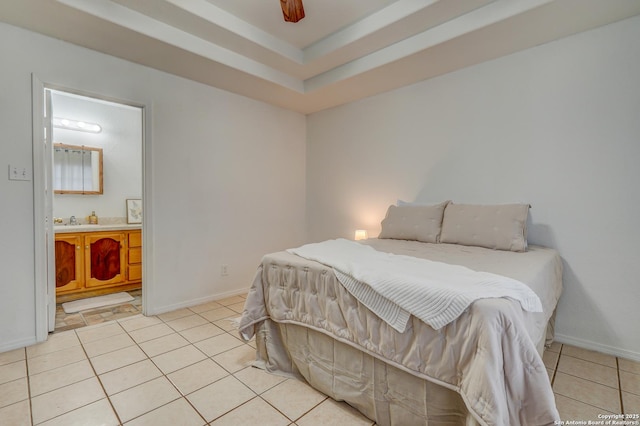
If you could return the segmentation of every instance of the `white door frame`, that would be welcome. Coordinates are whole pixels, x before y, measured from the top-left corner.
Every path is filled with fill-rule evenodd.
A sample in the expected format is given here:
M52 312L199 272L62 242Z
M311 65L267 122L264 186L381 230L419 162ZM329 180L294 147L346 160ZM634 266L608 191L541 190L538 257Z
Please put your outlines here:
M47 183L52 181L52 167L46 163L52 159L52 150L50 144L46 146L43 142L45 138L44 129L47 124L44 114L45 108L45 89L52 89L140 108L142 115L142 179L143 217L142 232L143 242L142 305L143 315L147 313L153 290L151 280L153 252L150 231L152 227L151 200L151 162L152 156L150 143L151 127L151 107L139 102L132 102L44 82L36 75L32 73L32 120L34 219L35 326L36 342L44 341L55 326L55 279L54 236L52 230L52 205L53 195L51 191L47 191ZM50 119L46 136L52 138Z

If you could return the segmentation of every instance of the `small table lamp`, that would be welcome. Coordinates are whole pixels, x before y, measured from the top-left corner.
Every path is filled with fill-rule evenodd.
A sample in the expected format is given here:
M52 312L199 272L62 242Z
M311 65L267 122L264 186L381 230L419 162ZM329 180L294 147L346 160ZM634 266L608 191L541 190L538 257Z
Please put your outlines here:
M361 240L368 239L368 234L366 230L356 230L355 233L355 239L356 241Z

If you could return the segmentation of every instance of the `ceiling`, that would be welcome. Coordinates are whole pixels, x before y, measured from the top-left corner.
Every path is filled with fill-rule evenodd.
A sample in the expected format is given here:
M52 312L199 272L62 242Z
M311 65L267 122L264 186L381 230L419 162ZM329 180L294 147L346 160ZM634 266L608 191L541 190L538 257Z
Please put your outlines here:
M311 113L393 89L629 17L640 14L639 0L304 0L306 17L297 23L284 22L278 0L1 0L0 5L0 20L27 29L206 84L303 113Z

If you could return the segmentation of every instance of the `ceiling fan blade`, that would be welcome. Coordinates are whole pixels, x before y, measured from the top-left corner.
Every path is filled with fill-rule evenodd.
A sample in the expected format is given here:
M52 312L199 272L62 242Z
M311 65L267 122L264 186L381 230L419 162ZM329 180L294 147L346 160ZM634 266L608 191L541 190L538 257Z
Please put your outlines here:
M305 17L305 14L302 2L302 0L280 0L282 10L283 12L285 22L297 22Z

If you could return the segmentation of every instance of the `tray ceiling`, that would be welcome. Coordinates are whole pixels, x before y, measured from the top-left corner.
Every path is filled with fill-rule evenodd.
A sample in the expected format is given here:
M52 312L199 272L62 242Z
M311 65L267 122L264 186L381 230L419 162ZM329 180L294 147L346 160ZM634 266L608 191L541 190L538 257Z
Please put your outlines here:
M278 0L2 0L0 4L0 20L24 28L229 91L304 113L310 113L393 89L632 16L640 13L640 1L630 0L304 0L306 17L297 23L284 22Z

